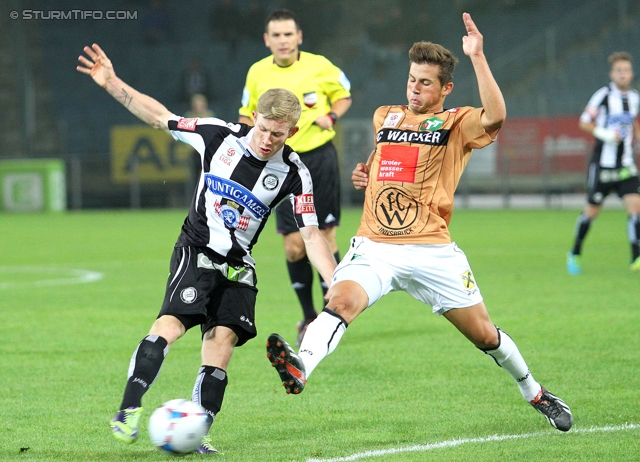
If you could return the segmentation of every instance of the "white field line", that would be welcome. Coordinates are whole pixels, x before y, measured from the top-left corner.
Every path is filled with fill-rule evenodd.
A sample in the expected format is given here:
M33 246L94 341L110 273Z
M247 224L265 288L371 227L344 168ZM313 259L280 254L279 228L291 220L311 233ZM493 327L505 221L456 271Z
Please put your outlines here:
M466 444L481 443L499 441L522 439L543 436L548 436L550 432L542 432L508 435L496 435L485 437L457 439L427 444L385 449L366 451L343 457L324 459L309 458L305 462L342 462L353 461L367 457L377 457L392 454L411 452L422 452L436 449L460 446ZM636 429L640 429L640 424L627 424L622 425L599 427L580 428L571 430L568 434L579 433L590 433L619 431Z
M63 285L89 283L102 279L104 275L99 272L81 269L67 268L39 267L5 266L0 266L0 289L25 288ZM17 273L25 273L33 275L30 281L14 282L1 282L3 278L3 274L14 274Z

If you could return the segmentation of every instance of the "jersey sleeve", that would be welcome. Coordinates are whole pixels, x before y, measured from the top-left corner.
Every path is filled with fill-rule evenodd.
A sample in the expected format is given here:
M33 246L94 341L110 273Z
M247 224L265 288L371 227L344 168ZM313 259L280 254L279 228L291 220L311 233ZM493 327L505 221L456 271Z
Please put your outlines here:
M388 107L384 106L377 108L375 112L374 113L372 123L373 121L374 135L374 142L375 140L377 131L381 128L385 114L389 112Z
M241 106L239 110L239 115L251 118L253 110L256 110L258 98L256 87L257 80L256 79L255 64L248 71L244 87L242 93L241 102Z
M608 87L602 87L592 95L580 117L580 121L584 123L593 123L596 119L600 109L600 107L608 93Z
M181 141L190 145L203 157L205 149L217 133L223 130L241 133L242 125L238 124L229 123L217 118L184 118L174 114L169 118L168 125L170 132L174 139Z
M293 207L294 218L298 227L301 228L308 226L318 226L318 220L315 210L312 180L309 171L296 154L291 159L297 167L298 171L291 186L291 193L289 197Z
M325 64L320 71L318 77L321 83L321 87L331 103L332 103L340 99L350 98L351 96L350 90L351 86L350 81L341 69L331 63L330 61L326 60Z
M461 123L462 145L472 149L479 149L491 144L493 140L487 132L481 122L481 119L484 109L480 108L459 108L462 113L461 115L462 119Z

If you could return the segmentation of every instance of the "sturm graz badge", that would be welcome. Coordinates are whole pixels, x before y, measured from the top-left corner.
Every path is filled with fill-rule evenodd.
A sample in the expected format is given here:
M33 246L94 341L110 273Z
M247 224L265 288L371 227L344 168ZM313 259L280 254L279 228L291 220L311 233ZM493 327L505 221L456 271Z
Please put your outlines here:
M379 193L375 201L375 212L376 218L381 227L379 232L386 235L393 235L410 234L414 231L411 227L415 222L418 216L418 202L406 191L395 186L391 186L382 189Z
M271 191L275 189L278 185L279 181L276 175L272 174L268 174L263 178L262 183L263 187L267 190Z
M181 300L186 304L190 304L194 302L196 300L197 296L197 292L195 288L193 287L190 287L183 289L180 294Z

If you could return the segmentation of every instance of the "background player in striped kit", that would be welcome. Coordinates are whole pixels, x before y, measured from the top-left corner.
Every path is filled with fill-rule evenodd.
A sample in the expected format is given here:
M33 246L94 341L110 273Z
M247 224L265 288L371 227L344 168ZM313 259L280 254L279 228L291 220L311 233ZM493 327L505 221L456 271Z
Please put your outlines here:
M598 215L605 198L610 192L615 191L623 201L628 213L628 236L631 247L631 270L640 272L640 183L637 167L634 158L633 145L635 133L640 133L640 124L638 120L640 97L638 91L630 87L634 77L631 54L624 52L615 52L608 57L611 82L594 93L580 117L580 128L594 136L596 141L589 167L587 203L577 221L575 231L573 248L567 255L567 271L571 274L577 275L582 272L581 259L582 245L592 223Z
M573 426L573 419L569 407L535 380L512 338L492 323L464 252L451 239L448 228L453 211L454 191L473 150L489 145L495 139L506 118L506 107L502 93L492 74L483 51L483 37L467 12L462 17L467 34L462 40L464 54L469 57L475 71L482 108L460 107L444 110L444 99L453 91L452 75L457 60L448 49L430 42L416 42L409 52L410 65L407 83L407 105L382 106L375 111L373 119L376 148L366 164L358 164L351 177L357 189L365 189L365 203L360 226L348 252L335 270L326 308L309 326L297 355L280 335L272 333L267 342L267 356L277 371L288 393L301 393L305 386L307 378L323 358L335 350L347 328L363 311L389 292L402 290L432 308L433 313L443 316L480 350L488 355L514 379L522 396L558 430L567 431ZM384 338L377 343L384 352ZM413 370L425 369L412 363Z
M310 172L314 185L314 195L319 226L323 234L332 247L336 260L340 260L336 238L336 228L339 224L341 211L340 198L340 176L336 149L331 140L335 137L334 125L347 111L351 105L350 84L343 72L324 57L299 50L302 40L302 31L297 17L291 10L279 9L268 15L265 22L264 42L273 54L252 65L247 74L239 116L240 122L251 124L251 114L261 93L273 87L287 88L296 94L302 105L302 114L298 124L300 129L287 143L298 153ZM309 322L317 316L312 295L313 273L299 232L293 221L290 203L284 203L276 209L277 231L282 234L289 277L303 309L303 319L298 324L298 336L296 343L300 343ZM328 287L321 277L324 294Z
M137 439L143 396L156 379L172 344L192 327L200 326L202 334L202 365L198 372L191 398L206 409L212 423L221 406L228 381L226 371L234 349L256 336L255 311L257 277L251 252L273 208L281 201L289 199L293 202L292 216L300 230L309 258L323 277L329 280L336 264L332 251L319 229L313 203L313 189L309 174L296 153L284 143L296 132L301 109L297 97L287 89L275 88L262 94L252 115L254 126L227 122L214 118L183 118L173 114L156 100L135 90L117 77L110 61L98 44L83 49L88 57L80 56L77 70L92 77L94 81L145 123L168 132L175 138L190 144L199 153L202 169L191 207L174 248L164 299L160 312L146 337L139 343L132 356L122 403L111 422L111 428L115 437L130 444ZM199 448L200 453L217 453L208 435Z

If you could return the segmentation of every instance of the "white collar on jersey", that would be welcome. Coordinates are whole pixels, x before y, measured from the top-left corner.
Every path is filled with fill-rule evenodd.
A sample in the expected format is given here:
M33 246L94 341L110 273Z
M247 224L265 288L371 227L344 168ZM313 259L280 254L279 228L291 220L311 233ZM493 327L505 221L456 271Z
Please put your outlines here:
M609 85L611 93L620 95L622 97L626 96L628 93L628 89L627 91L623 91L618 88L615 84L614 82L610 82L610 85Z
M253 132L255 128L251 128L251 130L243 137L235 139L237 143L244 155L248 157L251 156L260 161L265 162L265 159L262 159L251 149L250 144ZM276 154L266 161L276 158L281 155L283 151L284 146Z

